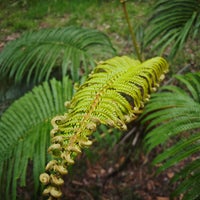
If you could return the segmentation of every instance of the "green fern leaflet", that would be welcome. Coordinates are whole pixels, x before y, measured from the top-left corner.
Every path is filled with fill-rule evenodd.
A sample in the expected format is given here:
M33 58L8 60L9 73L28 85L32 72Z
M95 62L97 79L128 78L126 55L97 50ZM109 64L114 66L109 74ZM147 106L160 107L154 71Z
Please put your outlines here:
M155 158L154 164L161 164L159 172L167 169L170 167L175 166L182 161L186 159L189 160L180 172L175 175L171 182L178 182L179 184L173 195L177 195L184 194L184 200L193 199L199 199L200 195L199 191L200 187L200 161L199 157L200 147L199 143L200 139L200 131L199 133L200 124L200 73L191 73L184 76L175 76L181 84L181 87L175 86L169 86L163 87L163 91L161 93L152 95L152 99L146 107L143 122L149 122L146 130L148 133L146 137L146 145L149 151L150 151L158 145L162 144L164 146L169 140L173 139L174 143Z
M48 159L46 153L45 153L50 141L49 132L51 128L50 119L58 113L62 114L66 110L64 106L64 102L67 99L71 99L73 91L72 82L68 77L65 77L62 82L53 79L49 82L44 82L41 86L36 87L30 92L13 103L2 115L0 123L0 196L5 200L17 200L17 187L20 186L25 187L27 179L34 180L34 194L37 194L39 187L38 178ZM27 174L27 169L32 160L33 164L33 171L32 176L28 178L30 174ZM39 199L37 198L32 198L33 199Z
M101 32L96 30L70 26L68 27L53 29L45 29L35 32L29 32L24 34L19 38L13 41L9 42L0 54L0 76L6 76L12 78L17 82L19 82L25 79L29 82L40 82L44 80L47 80L54 75L65 76L70 74L75 81L79 80L81 72L85 72L86 75L95 64L95 58L106 58L109 56L115 56L115 51L108 37Z
M137 118L138 114L142 112L145 102L149 100L151 92L155 91L168 69L168 64L164 59L159 57L153 58L142 63L125 56L121 57L116 57L104 62L100 62L94 70L89 76L85 83L81 85L70 102L66 102L66 106L68 107L68 112L63 115L53 118L52 122L53 128L51 132L51 140L52 144L48 150L55 158L46 165L46 173L41 174L40 178L41 182L47 185L46 189L43 192L44 195L50 196L50 198L60 198L62 194L61 189L61 185L65 182L62 178L63 175L67 174L67 166L73 164L76 156L81 152L81 148L82 148L92 145L91 135L96 129L99 124L104 124L112 127L116 127L122 130L126 130L127 128L126 124Z
M153 7L152 11L153 15L148 22L152 25L147 28L145 39L145 45L146 47L153 42L156 42L153 46L153 50L159 49L162 54L166 49L170 47L170 51L169 56L170 58L174 58L177 52L184 48L184 44L187 42L190 37L197 38L199 37L200 27L200 4L199 0L172 0L174 1L166 0L157 0Z

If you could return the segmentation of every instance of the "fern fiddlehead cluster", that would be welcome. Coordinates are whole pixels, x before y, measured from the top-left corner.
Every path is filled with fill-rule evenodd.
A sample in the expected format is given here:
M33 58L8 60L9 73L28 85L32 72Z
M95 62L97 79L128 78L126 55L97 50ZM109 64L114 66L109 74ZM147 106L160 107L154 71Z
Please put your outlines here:
M92 145L91 135L96 129L99 124L103 124L125 130L127 129L126 124L135 119L144 106L144 103L149 100L151 92L155 91L168 69L168 64L163 58L159 57L153 58L142 63L138 60L134 60L128 57L125 56L121 57L115 57L104 62L100 62L89 76L85 83L81 85L70 102L66 102L66 106L69 111L62 116L57 116L52 119L53 128L51 132L51 140L52 144L47 151L53 155L54 159L49 162L46 167L46 172L40 175L40 180L46 187L43 192L43 194L49 196L48 200L58 199L62 196L61 187L64 183L63 177L67 172L67 167L73 164L76 156L81 153L81 149Z

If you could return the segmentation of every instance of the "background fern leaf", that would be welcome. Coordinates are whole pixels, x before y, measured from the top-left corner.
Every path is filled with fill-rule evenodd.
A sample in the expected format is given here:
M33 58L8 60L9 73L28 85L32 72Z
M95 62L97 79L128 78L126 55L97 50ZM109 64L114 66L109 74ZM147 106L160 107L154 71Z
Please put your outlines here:
M16 199L16 188L20 179L20 186L25 186L27 178L26 172L30 160L33 161L33 175L35 190L36 192L39 186L38 179L39 175L44 167L47 160L46 149L49 144L49 133L51 126L49 122L54 115L58 113L62 114L65 110L64 105L64 101L71 98L73 90L71 81L66 76L61 83L53 78L50 83L46 82L40 86L36 87L30 92L13 103L5 112L1 117L0 126L0 193L2 198L6 200Z
M173 58L178 51L182 49L189 36L195 37L198 35L200 28L199 20L200 18L200 2L197 0L172 0L174 1L166 0L158 0L152 10L154 14L152 18L149 20L152 27L148 29L145 38L145 46L147 46L154 41L156 41L154 45L153 44L153 49L160 49L161 53L170 45L171 45L170 57ZM155 40L161 38L157 41Z
M180 87L176 86L171 86L163 87L163 91L161 93L153 94L151 100L145 108L144 115L143 123L149 122L147 128L148 133L146 137L146 144L148 151L149 151L161 144L163 145L173 138L174 144L166 149L154 159L154 164L161 163L162 164L158 171L162 171L177 164L184 159L189 159L192 155L197 160L193 160L183 168L180 172L176 174L172 181L178 181L180 183L176 191L175 189L174 195L179 195L184 192L184 199L199 199L200 197L199 191L200 163L200 159L194 155L200 153L200 147L199 143L200 135L199 131L200 125L200 101L199 97L200 91L200 73L193 73L182 76L176 76L180 83Z
M81 72L80 68L84 70L86 75L94 65L94 61L97 55L99 59L116 54L108 37L100 31L88 29L70 26L70 27L54 29L45 29L35 32L26 33L16 40L9 42L0 54L0 74L15 79L16 83L20 81L24 78L29 82L33 80L35 82L39 82L45 79L48 80L50 76L54 73L54 76L58 76L59 72L64 77L69 71L74 80L78 81Z

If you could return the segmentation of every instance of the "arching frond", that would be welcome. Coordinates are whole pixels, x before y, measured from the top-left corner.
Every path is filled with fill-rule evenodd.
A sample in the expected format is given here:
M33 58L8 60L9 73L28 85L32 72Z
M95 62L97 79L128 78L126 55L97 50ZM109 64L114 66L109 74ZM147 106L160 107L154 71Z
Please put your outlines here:
M146 116L143 121L144 123L148 121L149 122L147 128L148 133L146 137L146 144L149 151L158 145L166 143L169 139L173 138L174 144L170 148L166 149L159 155L155 158L154 163L162 163L162 167L158 170L161 171L175 165L181 161L200 152L200 147L199 142L200 138L200 134L199 130L200 126L200 96L199 98L200 90L200 73L196 73L194 74L188 74L184 76L175 76L182 83L182 87L174 86L168 86L163 88L163 92L152 95L152 98L145 108L144 115ZM199 199L200 197L199 189L200 165L200 160L198 157L197 160L191 162L175 176L174 181L182 181L175 192L176 196L177 194L185 193L184 199ZM178 141L175 140L178 135Z
M44 195L49 195L55 198L59 198L62 194L60 187L63 183L62 175L67 173L66 167L74 162L76 155L81 152L81 148L92 145L90 138L89 138L99 124L105 124L105 125L118 128L122 130L126 130L126 123L134 120L141 111L145 103L149 98L149 94L159 86L158 84L163 78L168 69L168 64L164 59L159 57L153 58L142 63L124 56L122 57L116 57L99 64L89 76L87 80L80 87L75 94L71 101L67 103L69 112L63 115L53 118L52 122L53 128L51 132L52 144L49 148L48 151L56 157L46 165L46 173L41 174L40 179L44 184L48 184L48 187L43 191Z
M5 200L15 200L17 196L16 193L16 188L19 181L22 186L26 185L27 176L26 173L29 160L33 160L33 175L35 186L35 191L37 191L39 186L38 181L39 174L44 167L47 160L46 149L49 144L49 132L51 128L50 119L58 113L62 114L65 110L64 105L64 100L71 98L73 89L71 81L66 76L62 82L57 81L54 79L49 82L51 83L45 82L42 86L36 87L30 92L13 103L4 113L1 118L0 125L0 195Z
M152 41L157 40L157 41L153 47L153 49L161 49L162 53L167 47L171 45L170 57L174 57L177 52L182 49L189 36L196 37L200 30L200 2L197 0L158 0L153 8L153 16L150 20L150 25L146 35L145 42L145 46L149 45Z
M38 82L49 78L53 71L60 72L60 75L65 76L69 71L74 80L78 80L81 71L80 66L87 74L89 70L89 66L93 68L95 56L98 55L98 58L104 58L115 54L115 51L112 46L108 37L104 34L96 30L89 29L70 26L70 27L51 29L45 29L34 32L30 32L26 33L19 38L7 44L7 45L0 54L0 74L15 79L16 83L20 81L25 77L29 83L32 80Z

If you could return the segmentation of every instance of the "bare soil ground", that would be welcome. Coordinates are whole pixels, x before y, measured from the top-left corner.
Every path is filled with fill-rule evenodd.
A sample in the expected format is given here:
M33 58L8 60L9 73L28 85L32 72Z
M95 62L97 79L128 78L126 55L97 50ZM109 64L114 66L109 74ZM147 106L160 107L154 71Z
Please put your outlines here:
M136 156L133 150L129 157L125 150L117 151L112 151L108 152L105 148L99 153L99 158L96 162L92 162L84 157L84 156L80 158L73 170L73 175L67 178L66 179L66 183L63 189L65 197L63 200L67 199L74 200L72 199L83 200L97 200L95 199L104 200L170 200L170 194L173 190L174 185L169 184L170 180L181 166L182 164L166 171L158 175L157 176L156 171L157 167L150 165L156 151L160 151L160 149L157 149L148 156L141 153ZM175 200L182 199L181 198L172 198Z

